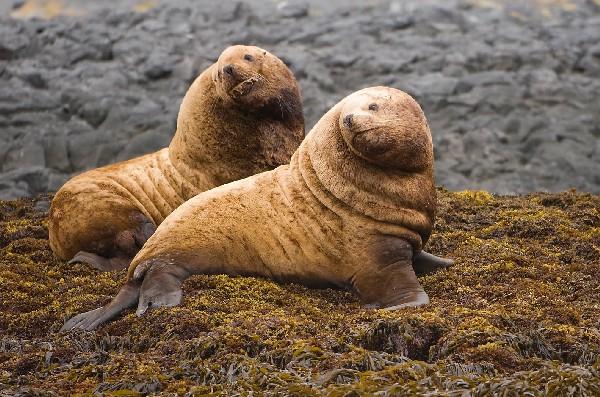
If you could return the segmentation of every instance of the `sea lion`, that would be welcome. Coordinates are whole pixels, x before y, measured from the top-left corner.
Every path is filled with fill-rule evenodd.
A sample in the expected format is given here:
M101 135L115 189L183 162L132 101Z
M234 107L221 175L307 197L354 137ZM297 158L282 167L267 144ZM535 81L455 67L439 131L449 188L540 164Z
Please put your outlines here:
M126 268L139 249L167 215L184 202L199 193L220 185L287 164L304 137L304 119L299 87L291 71L280 59L261 48L237 45L227 48L220 56L217 62L202 73L193 83L182 101L177 120L176 132L168 148L131 160L89 171L71 179L55 194L50 210L49 233L50 247L59 258L73 262L86 262L100 270L117 270Z
M114 317L125 308L138 304L136 314L141 315L150 308L178 305L182 298L181 283L192 274L226 274L232 276L263 276L282 282L292 282L314 287L333 287L350 289L356 293L366 307L393 309L429 303L429 298L419 283L413 269L413 260L429 237L433 226L436 206L432 140L428 124L418 103L408 94L389 87L372 87L351 94L328 111L307 136L288 165L219 187L192 198L167 217L133 260L129 268L126 282L113 300L105 306L79 315L66 322L62 329L81 328L90 330Z

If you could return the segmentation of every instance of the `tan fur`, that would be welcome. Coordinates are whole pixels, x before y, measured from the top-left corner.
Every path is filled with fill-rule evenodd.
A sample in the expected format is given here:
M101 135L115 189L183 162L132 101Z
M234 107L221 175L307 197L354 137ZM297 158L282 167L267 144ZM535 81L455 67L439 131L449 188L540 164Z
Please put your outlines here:
M391 309L428 303L429 299L419 284L412 266L414 259L429 236L434 222L435 192L433 177L433 154L430 131L420 107L409 95L391 88L373 87L350 95L330 110L311 131L293 156L290 164L216 188L192 198L169 215L132 261L125 285L107 306L76 316L64 324L63 329L78 328L91 329L115 316L122 310L137 303L138 316L150 308L177 305L182 299L181 283L192 274L220 274L270 277L281 282L295 282L314 287L339 287L355 291L365 306Z
M178 116L176 133L168 148L131 160L89 171L70 180L57 193L51 205L49 228L50 245L59 259L70 260L80 251L89 252L102 257L123 259L114 268L126 266L153 230L153 225L158 225L179 205L199 193L220 185L271 169L287 162L304 137L303 117L299 91L295 78L281 60L259 47L233 46L224 51L217 62L201 74L193 83L183 99Z
M359 259L367 261L372 255L365 240L383 234L397 236L409 241L417 254L428 238L433 226L436 197L433 179L433 153L429 128L417 103L406 94L390 88L378 87L359 91L342 101L325 115L308 135L288 165L281 166L275 170L222 186L192 198L169 216L132 262L129 271L129 277L139 278L144 273L135 267L151 258L167 258L178 261L185 256L193 273L215 272L231 274L255 274L273 277L280 281L294 281L300 277L309 280L330 280L335 272L345 279L355 271L348 263L362 264ZM380 134L389 134L396 144L394 161L403 163L407 160L422 164L417 171L405 172L402 168L373 163L358 157L340 133L339 119L342 112L367 106L371 100L382 98L389 102L388 97L395 99L389 105L400 108L406 102L418 108L419 117L400 109L401 118L384 124ZM219 257L217 264L206 258ZM310 263L320 263L321 271ZM217 266L217 271L203 268ZM312 273L322 273L318 278Z

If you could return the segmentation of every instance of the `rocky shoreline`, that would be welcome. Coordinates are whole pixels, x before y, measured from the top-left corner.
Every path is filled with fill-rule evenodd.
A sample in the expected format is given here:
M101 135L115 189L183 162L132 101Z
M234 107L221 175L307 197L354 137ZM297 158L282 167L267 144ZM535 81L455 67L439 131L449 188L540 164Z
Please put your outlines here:
M0 17L0 200L56 191L67 179L82 171L147 153L168 145L174 131L178 107L185 91L197 74L214 62L225 46L238 43L262 46L284 60L296 75L304 98L307 132L327 109L351 92L370 85L389 85L409 92L420 102L430 122L436 154L436 182L450 190L481 189L500 194L520 194L533 191L559 191L571 188L600 194L600 1L505 2L466 0L443 3L404 1L375 1L365 5L318 7L317 2L225 2L217 5L204 0L161 3L143 12L114 9L95 10L87 16L62 15L48 20Z

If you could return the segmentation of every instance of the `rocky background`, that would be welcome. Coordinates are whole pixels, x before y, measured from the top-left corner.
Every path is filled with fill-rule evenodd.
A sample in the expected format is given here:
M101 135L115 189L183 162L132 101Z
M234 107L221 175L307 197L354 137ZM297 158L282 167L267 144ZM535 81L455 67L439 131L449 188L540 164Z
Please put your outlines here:
M0 200L57 190L67 179L80 172L166 147L174 132L178 106L189 84L229 45L240 43L262 46L284 60L296 75L304 98L307 132L321 115L345 95L370 85L389 85L409 92L420 102L430 122L435 146L437 183L451 190L482 189L501 194L517 194L539 190L560 191L572 187L599 195L600 189L600 0L531 0L526 2L491 0L415 1L332 1L282 2L266 0L245 2L202 0L93 2L88 0L2 1L0 13Z

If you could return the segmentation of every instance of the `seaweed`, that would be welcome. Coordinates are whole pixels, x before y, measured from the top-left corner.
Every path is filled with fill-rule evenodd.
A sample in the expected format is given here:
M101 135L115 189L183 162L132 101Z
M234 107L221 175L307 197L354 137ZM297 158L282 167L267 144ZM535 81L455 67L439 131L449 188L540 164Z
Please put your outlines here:
M0 202L0 395L79 396L136 396L157 395L182 396L229 395L353 396L374 394L389 396L411 395L470 396L498 395L565 396L595 396L600 394L600 196L571 191L560 193L536 193L525 196L497 196L481 191L450 192L439 188L437 223L427 248L430 252L455 259L455 266L419 278L431 299L430 305L394 311L363 309L352 293L328 289L316 290L292 284L282 285L267 279L200 275L185 281L182 306L154 310L139 318L131 310L93 332L78 331L58 332L62 323L71 316L104 304L117 292L126 272L99 273L82 264L68 265L54 258L47 241L47 212L51 195Z

